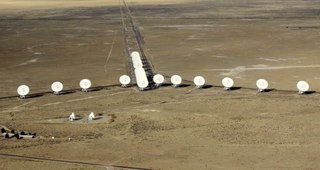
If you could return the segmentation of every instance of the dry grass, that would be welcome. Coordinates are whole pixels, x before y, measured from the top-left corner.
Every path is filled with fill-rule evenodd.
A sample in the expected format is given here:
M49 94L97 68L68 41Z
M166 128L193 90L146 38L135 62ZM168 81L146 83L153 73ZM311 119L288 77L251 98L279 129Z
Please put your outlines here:
M1 0L0 3L0 11L5 13L10 12L14 12L27 10L44 9L58 9L62 8L83 7L89 7L110 6L115 6L119 5L120 1L118 0L80 0L82 1L74 0ZM151 0L153 1L145 0L127 0L127 3L138 5L162 4L173 4L187 2L191 0L172 1L168 0Z

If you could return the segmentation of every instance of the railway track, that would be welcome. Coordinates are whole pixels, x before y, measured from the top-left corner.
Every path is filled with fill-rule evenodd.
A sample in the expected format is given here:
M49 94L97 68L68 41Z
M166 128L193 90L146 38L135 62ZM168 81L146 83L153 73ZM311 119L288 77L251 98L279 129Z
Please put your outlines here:
M140 170L150 170L152 169L137 167L126 166L118 165L108 165L104 164L87 162L77 161L65 160L59 159L45 158L30 156L21 155L11 154L0 153L0 157L12 158L17 159L34 160L40 161L51 162L66 163L70 164L85 165L90 166L101 167L109 169L123 169Z
M134 51L138 51L140 54L144 70L145 70L147 78L148 78L149 85L149 89L151 89L155 88L155 85L153 81L153 77L156 73L153 65L150 61L146 55L144 51L144 42L143 37L140 31L139 26L138 24L134 22L131 12L125 0L122 0L123 4L124 5L120 5L120 9L122 21L123 29L124 42L126 57L127 55L127 71L130 76L131 76L132 80L131 84L136 84L136 80L134 72L134 69L130 54Z

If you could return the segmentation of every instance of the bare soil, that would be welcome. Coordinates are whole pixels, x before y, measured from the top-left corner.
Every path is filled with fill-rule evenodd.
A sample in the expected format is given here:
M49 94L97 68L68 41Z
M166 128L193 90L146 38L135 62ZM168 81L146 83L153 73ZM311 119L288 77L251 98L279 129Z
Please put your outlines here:
M126 74L126 59L124 51L121 18L117 2L106 5L101 4L77 6L72 5L63 7L47 5L43 8L14 9L0 14L0 76L2 80L0 84L0 125L13 129L36 132L38 137L31 140L8 139L0 138L0 154L4 153L53 159L93 163L97 165L90 165L0 156L1 169L105 169L105 165L117 165L155 169L320 169L320 106L318 101L320 88L319 76L320 32L320 4L317 0L275 1L224 1L216 0L179 3L150 4L134 1L128 1L132 13L144 36L146 54L152 62L158 73L168 76L179 74L186 80L183 87L174 88L167 84L155 90L140 92L134 87L121 89L118 80L121 75ZM33 93L40 94L23 100L16 97L16 88L21 84L27 84ZM55 81L62 81L65 89L72 89L68 94L55 96L50 91L50 84ZM272 91L265 93L257 93L254 81L262 77L269 81ZM298 95L295 84L300 80L308 81L314 93L307 95ZM197 90L191 81L196 74L206 77L206 83L214 86ZM80 92L78 82L84 78L90 79L96 90L89 92ZM221 85L221 79L227 76L232 77L237 88L231 91L224 91ZM84 121L91 111L104 117L92 122ZM72 112L84 118L78 122L68 122L68 116ZM111 49L111 56L108 60L108 55Z

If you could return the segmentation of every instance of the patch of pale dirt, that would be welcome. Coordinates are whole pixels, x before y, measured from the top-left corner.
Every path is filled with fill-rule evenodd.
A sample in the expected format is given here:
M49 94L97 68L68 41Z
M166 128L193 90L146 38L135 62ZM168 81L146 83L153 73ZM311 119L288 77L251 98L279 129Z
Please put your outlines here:
M135 21L139 25L145 41L145 52L159 73L169 76L177 73L187 80L192 80L195 75L203 75L207 83L215 86L197 90L191 82L184 82L187 86L174 88L167 84L155 90L140 92L135 88L122 88L118 85L120 76L127 73L119 6L106 7L106 3L117 5L117 1L68 1L36 1L28 6L27 1L14 1L0 1L0 9L6 2L8 9L23 6L27 8L50 8L50 10L34 10L0 15L0 78L0 125L12 130L33 132L42 137L29 140L8 139L0 138L0 153L5 153L46 158L111 165L118 165L157 169L320 169L320 109L318 92L307 95L297 95L296 82L301 79L310 82L311 90L320 91L319 72L319 38L320 32L318 11L320 7L318 1L254 1L198 1L194 3L155 5L141 5L152 1L128 1ZM0 169L102 169L100 166L16 158L0 156ZM32 93L40 93L24 100L17 98L16 90L19 84L28 84ZM259 78L267 78L273 91L258 94L254 82ZM51 82L62 81L65 89L74 89L62 95L53 95L50 91ZM232 76L238 89L226 91L221 87L221 80L225 75ZM84 78L91 79L94 90L87 92L80 92L79 81ZM85 121L89 112L100 113L105 117L92 123ZM83 118L77 122L67 122L71 111ZM113 48L110 58L107 57L113 43Z

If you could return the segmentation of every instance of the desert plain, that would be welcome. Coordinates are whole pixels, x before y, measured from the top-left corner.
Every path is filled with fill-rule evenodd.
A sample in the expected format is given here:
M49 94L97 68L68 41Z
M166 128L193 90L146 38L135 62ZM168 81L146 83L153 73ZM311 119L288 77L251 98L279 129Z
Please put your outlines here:
M35 0L1 0L0 5L0 125L10 129L23 130L38 133L35 139L10 139L0 138L0 169L128 169L132 168L161 169L320 169L320 74L320 3L316 0L273 1L261 0L256 1L242 0L238 1L226 0L169 1L161 0L148 1L140 0L126 0L135 22L139 27L144 38L145 53L157 72L166 76L166 83L156 90L140 91L135 87L124 88L119 85L119 76L127 74L128 67L124 44L121 17L119 8L123 5L122 1L100 0L67 1ZM54 80L63 82L66 93L62 95L53 95L49 87ZM29 85L32 95L25 99L18 99L16 89L21 84ZM234 78L236 88L226 92L221 86L221 80L224 76ZM310 92L305 95L299 95L295 84L301 80L306 80L310 85ZM269 92L258 93L255 82L261 77L269 81ZM176 88L171 87L169 77L175 74L181 75L185 81L183 86ZM79 81L85 77L92 81L93 90L88 92L80 92ZM192 81L197 74L205 77L208 88L196 89ZM101 116L99 120L87 121L86 117L91 112ZM72 122L68 122L68 116L72 112L83 119ZM8 156L4 154L18 155L45 159L37 159Z

